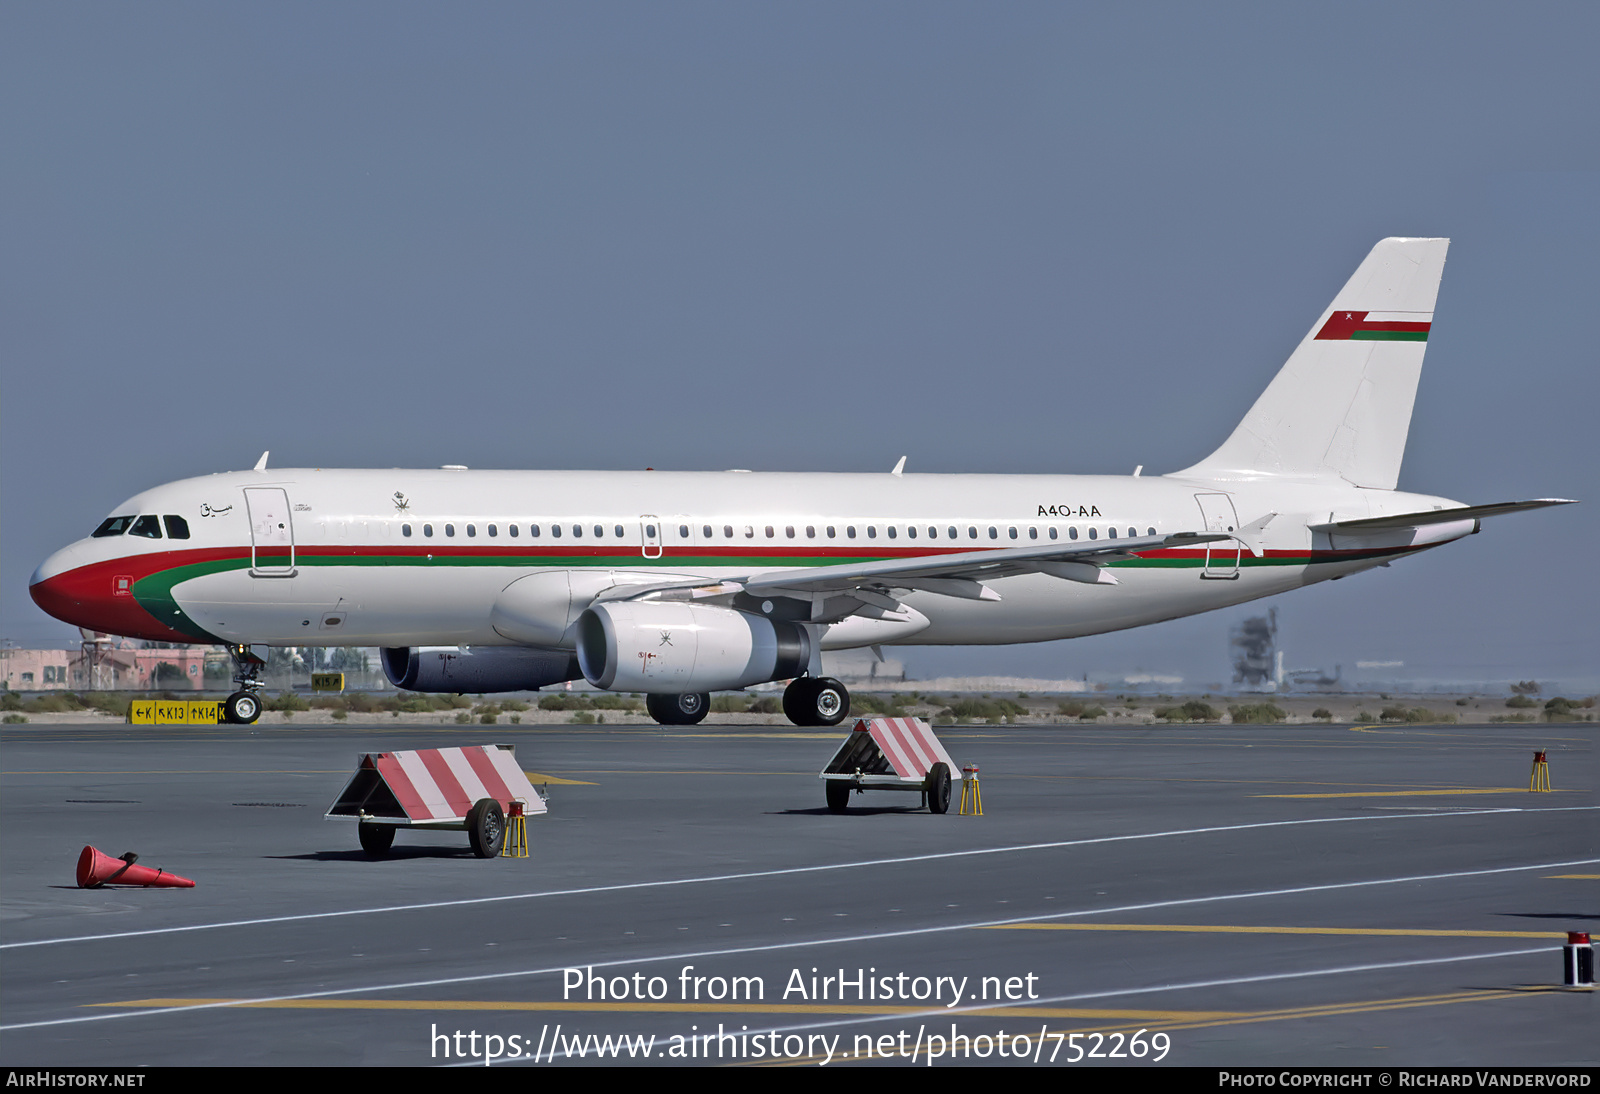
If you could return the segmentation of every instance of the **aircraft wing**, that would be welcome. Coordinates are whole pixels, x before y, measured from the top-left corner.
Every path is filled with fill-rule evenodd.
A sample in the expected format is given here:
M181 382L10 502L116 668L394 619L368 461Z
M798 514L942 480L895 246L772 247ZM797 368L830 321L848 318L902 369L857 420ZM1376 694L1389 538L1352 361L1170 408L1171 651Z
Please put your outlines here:
M1001 599L983 580L1037 572L1082 583L1116 585L1116 579L1104 566L1146 550L1188 546L1234 538L1222 533L1188 532L1175 534L958 552L872 562L766 572L706 582L683 581L618 587L600 594L599 600L686 596L694 600L789 597L813 601L813 617L850 613L867 605L892 609L898 606L888 594L889 589L918 590L967 599L995 601ZM826 609L822 605L832 598L845 598Z
M1308 525L1312 531L1348 535L1357 535L1502 515L1553 506L1576 503L1570 499L1535 499L1533 500L1458 507L1420 512Z
M1108 573L1098 578L1091 573L1110 562L1131 557L1140 551L1230 539L1228 534L1180 533L1171 535L961 552L909 559L769 572L742 579L746 591L755 596L800 592L810 593L843 592L865 587L927 588L931 592L945 591L934 584L964 582L976 588L983 579L1038 572L1093 583L1115 584ZM999 599L996 595L969 597L977 599Z

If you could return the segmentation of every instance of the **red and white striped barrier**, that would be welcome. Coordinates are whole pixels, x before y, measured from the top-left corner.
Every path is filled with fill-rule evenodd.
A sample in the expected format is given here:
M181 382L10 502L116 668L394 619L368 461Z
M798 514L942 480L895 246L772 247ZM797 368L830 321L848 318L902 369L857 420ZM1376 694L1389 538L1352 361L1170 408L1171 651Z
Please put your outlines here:
M901 779L920 781L925 779L935 764L943 762L956 779L959 769L933 733L928 723L915 718L870 718L859 720L854 728L854 733L868 733Z
M522 801L525 815L547 812L547 806L515 761L513 752L491 745L363 754L357 771L328 815L368 815L380 817L401 815L413 822L463 820L479 800L491 798L508 811L512 801Z

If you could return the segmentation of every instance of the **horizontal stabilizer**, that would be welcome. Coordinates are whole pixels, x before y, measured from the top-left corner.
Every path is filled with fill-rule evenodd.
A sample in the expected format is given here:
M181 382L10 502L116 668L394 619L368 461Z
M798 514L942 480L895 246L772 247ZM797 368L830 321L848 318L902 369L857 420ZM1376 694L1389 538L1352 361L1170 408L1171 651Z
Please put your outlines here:
M1571 499L1536 499L1526 501L1467 506L1412 513L1310 525L1311 531L1349 535L1404 529L1501 515L1560 505L1576 503Z

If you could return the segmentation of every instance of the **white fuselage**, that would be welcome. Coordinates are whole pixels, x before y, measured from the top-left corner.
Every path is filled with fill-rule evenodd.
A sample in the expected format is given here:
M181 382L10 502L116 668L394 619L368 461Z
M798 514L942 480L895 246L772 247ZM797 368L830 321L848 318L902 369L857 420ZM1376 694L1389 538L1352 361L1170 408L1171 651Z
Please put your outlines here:
M695 577L721 579L795 568L1180 532L1240 532L1242 540L1152 551L1111 565L1118 584L1087 584L1038 573L994 579L992 601L912 591L902 597L927 623L877 630L837 624L823 645L1016 643L1068 638L1139 626L1231 605L1357 571L1470 533L1475 522L1463 521L1345 541L1309 530L1311 524L1453 507L1447 499L1351 486L1336 479L1296 481L1279 476L1219 482L1175 477L697 472L534 472L442 470L275 470L225 473L173 483L136 495L112 515L180 516L189 538L173 539L170 521L150 535L118 534L82 539L51 556L34 575L35 599L51 613L85 627L146 638L235 644L424 646L532 644L514 627L496 626L496 601L512 582L545 572L582 573L584 590Z

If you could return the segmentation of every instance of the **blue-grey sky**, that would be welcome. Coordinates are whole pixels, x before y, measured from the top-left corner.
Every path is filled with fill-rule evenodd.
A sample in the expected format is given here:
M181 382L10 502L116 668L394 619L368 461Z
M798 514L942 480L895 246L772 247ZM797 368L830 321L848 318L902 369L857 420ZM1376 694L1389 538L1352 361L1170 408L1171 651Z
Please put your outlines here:
M910 471L1117 472L1182 468L1219 444L1371 245L1386 234L1453 237L1400 486L1476 502L1564 495L1590 504L1494 520L1482 535L1369 575L1278 598L1291 666L1392 659L1432 674L1596 679L1599 663L1594 319L1600 257L1600 9L1591 4L352 4L11 4L0 6L0 482L0 636L27 645L76 641L26 596L31 568L138 490L178 477L249 466L269 447L274 465L884 470L905 453ZM1127 666L1221 680L1232 611L1116 636L1039 647L907 654L913 670L1063 675Z

